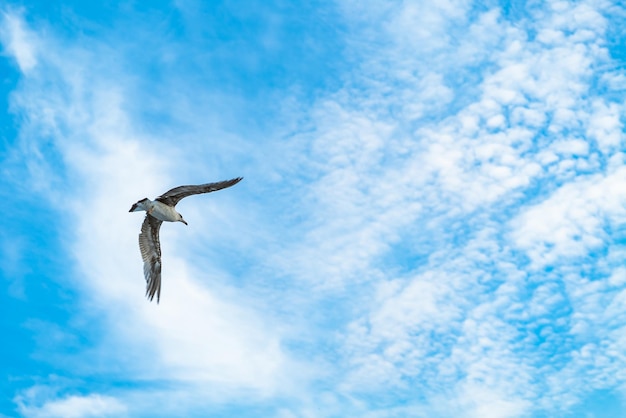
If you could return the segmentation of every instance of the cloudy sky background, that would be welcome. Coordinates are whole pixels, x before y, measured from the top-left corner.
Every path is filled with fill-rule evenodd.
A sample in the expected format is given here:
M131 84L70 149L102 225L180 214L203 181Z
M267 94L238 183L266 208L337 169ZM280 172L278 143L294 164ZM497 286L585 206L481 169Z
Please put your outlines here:
M626 168L623 125L626 109L626 9L618 2L601 0L547 1L316 1L303 5L278 0L241 2L188 0L143 2L10 2L1 8L0 193L4 208L0 223L0 417L272 416L279 417L617 417L626 407ZM137 199L156 196L175 186L239 177L246 179L231 189L183 200L177 207L190 225L168 224L162 228L163 288L161 304L147 303L137 238L143 216L127 210Z

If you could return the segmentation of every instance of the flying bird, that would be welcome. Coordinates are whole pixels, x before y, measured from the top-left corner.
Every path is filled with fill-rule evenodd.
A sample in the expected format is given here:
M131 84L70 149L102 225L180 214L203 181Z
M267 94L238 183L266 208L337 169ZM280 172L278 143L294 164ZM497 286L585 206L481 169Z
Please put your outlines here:
M145 279L147 283L146 295L151 302L156 294L158 303L160 299L161 285L161 251L159 237L159 231L163 221L174 222L181 222L188 225L180 213L175 210L176 204L182 199L191 195L207 193L230 187L241 181L242 177L219 182L196 185L187 185L174 188L166 192L152 201L146 197L133 204L129 212L146 211L146 216L143 222L139 236L139 246L144 264L143 267Z

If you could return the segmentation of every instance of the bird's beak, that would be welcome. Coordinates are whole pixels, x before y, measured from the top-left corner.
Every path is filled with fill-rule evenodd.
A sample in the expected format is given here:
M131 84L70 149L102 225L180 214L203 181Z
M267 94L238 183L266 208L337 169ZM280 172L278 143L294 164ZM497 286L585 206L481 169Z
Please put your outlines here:
M188 225L188 223L183 219L179 220L186 225Z

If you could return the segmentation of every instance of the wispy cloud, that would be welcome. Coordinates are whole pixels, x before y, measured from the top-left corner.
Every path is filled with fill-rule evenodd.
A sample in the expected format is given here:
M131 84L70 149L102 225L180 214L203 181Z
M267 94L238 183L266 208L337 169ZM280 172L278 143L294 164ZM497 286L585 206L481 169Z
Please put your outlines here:
M137 302L142 296L141 264L136 239L141 219L127 214L129 204L148 193L154 198L177 180L171 175L178 163L185 167L185 157L177 142L169 143L151 133L143 134L144 127L130 118L126 107L135 100L130 94L130 81L116 64L103 70L102 61L124 58L124 51L112 52L98 43L73 45L52 37L42 37L32 31L22 48L38 53L31 58L38 68L19 66L23 71L23 86L12 95L14 109L25 117L20 138L30 174L27 180L36 183L41 194L57 210L68 229L62 253L74 266L58 281L80 290L81 300L75 308L76 321L68 331L93 339L91 348L76 355L66 352L62 338L56 342L49 332L40 357L46 357L46 350L55 351L53 358L62 369L71 368L81 374L110 374L124 380L156 379L179 382L197 396L193 402L207 402L207 392L214 392L209 398L220 403L243 391L250 396L266 396L288 381L285 367L290 364L290 380L298 375L298 366L289 360L281 346L281 331L271 319L258 314L259 306L246 304L246 297L235 291L210 282L224 273L213 268L208 276L201 267L211 261L190 267L181 233L163 228L165 291L168 295L159 306ZM19 397L20 410L27 416L59 416L72 409L75 416L118 415L126 410L125 394L73 396L59 389L59 399L39 400L39 405L33 406L29 397ZM6 14L5 25L9 39L23 38L25 24L18 15ZM204 179L240 174L214 168L202 173ZM194 390L194 384L214 389ZM229 234L240 234L234 224ZM171 411L170 406L160 403L159 408ZM191 234L199 241L203 234ZM50 83L49 74L54 74L54 83Z
M3 20L2 30L0 33L5 54L14 58L17 62L21 71L25 73L33 69L37 63L35 46L32 40L32 33L25 25L20 13L4 11L2 16Z
M60 399L50 400L50 394L43 395L45 400L43 404L37 406L38 398L50 390L46 387L38 387L36 386L29 389L16 398L19 413L24 417L35 418L41 418L66 417L70 418L93 417L106 417L123 416L127 413L127 408L117 400L109 396L103 396L96 394L92 394L85 396L68 396Z

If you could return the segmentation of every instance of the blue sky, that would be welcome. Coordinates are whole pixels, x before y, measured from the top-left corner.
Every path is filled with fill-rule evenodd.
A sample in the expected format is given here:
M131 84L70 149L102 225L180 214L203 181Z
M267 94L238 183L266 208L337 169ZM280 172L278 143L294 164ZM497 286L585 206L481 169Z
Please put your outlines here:
M0 14L0 141L2 217L0 232L0 333L0 417L447 417L619 417L626 408L626 162L624 129L626 80L626 8L609 0L380 2L316 1L303 5L275 0L246 2L181 0L145 2L4 2ZM234 188L184 200L177 207L190 225L168 224L162 228L163 290L160 305L147 302L137 239L143 216L127 210L137 199L156 196L177 185L215 181L245 176Z

